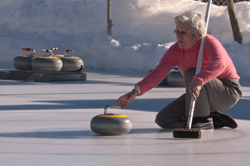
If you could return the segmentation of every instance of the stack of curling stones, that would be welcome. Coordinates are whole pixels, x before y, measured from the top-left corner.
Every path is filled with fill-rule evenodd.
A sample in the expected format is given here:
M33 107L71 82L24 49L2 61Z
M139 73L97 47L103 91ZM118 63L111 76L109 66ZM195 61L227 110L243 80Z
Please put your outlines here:
M128 117L124 115L111 113L107 113L107 110L110 109L119 109L120 107L121 106L113 105L109 105L104 108L104 114L101 114L96 116L92 118L90 125L92 131L99 134L104 135L120 135L128 133L131 129L132 127L132 123Z
M185 87L185 80L179 69L176 67L174 67L169 73L161 82L159 85L168 85L176 87ZM147 74L148 74L154 70L152 69L148 71Z
M78 71L82 71L84 64L82 59L78 57L70 57L65 54L68 53L72 53L75 51L73 50L66 50L62 56L61 54L55 55L52 53L59 48L55 47L51 49L42 49L41 52L45 52L49 53L42 56L37 56L36 57L35 52L36 51L31 48L24 48L21 50L26 51L33 51L33 54L27 55L23 55L15 57L13 63L14 67L19 70L30 70L51 71L65 71L69 72Z

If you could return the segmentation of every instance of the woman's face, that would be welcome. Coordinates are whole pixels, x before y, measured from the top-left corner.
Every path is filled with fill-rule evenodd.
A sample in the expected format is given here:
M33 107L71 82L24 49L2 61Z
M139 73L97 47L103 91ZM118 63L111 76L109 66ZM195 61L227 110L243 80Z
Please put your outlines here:
M176 26L176 36L179 48L185 49L190 48L198 41L197 39L192 32L188 24L189 23L178 23Z

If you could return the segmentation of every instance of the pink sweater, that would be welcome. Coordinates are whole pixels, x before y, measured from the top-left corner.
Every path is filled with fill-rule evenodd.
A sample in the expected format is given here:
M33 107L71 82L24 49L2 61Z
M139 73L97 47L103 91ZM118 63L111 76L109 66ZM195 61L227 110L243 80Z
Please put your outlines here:
M193 47L186 49L182 49L178 47L178 43L176 43L167 50L154 70L145 77L142 81L138 82L135 86L139 86L141 90L141 95L156 86L161 82L174 66L177 66L183 75L187 69L196 68L197 64L199 51L201 40L199 40ZM201 70L199 74L195 75L193 79L200 81L203 85L209 81L215 78L222 79L227 78L231 78L240 79L237 73L234 65L231 59L222 45L217 39L210 35L207 35L205 39Z

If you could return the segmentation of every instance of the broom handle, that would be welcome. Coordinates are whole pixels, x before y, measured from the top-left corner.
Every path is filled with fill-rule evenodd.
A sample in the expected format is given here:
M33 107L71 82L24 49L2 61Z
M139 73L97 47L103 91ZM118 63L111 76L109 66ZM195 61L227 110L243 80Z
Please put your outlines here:
M200 47L198 59L196 71L195 75L196 75L200 72L202 60L204 45L205 37L207 33L208 24L209 20L211 5L212 0L208 0L207 8L206 13L205 19L206 25L205 33L203 38L202 39ZM195 104L195 100L191 97L191 99L189 111L188 120L186 128L191 129L191 127L193 116Z

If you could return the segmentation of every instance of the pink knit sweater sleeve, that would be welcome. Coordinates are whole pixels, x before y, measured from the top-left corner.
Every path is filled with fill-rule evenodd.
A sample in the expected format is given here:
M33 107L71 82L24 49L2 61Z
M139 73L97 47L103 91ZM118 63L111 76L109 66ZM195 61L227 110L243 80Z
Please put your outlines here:
M141 95L150 90L159 84L166 76L175 65L176 67L176 55L175 57L176 51L176 45L178 48L177 44L175 44L167 50L161 59L158 64L153 71L148 74L145 78L136 84L134 85L137 86L137 85L140 87L141 91Z

